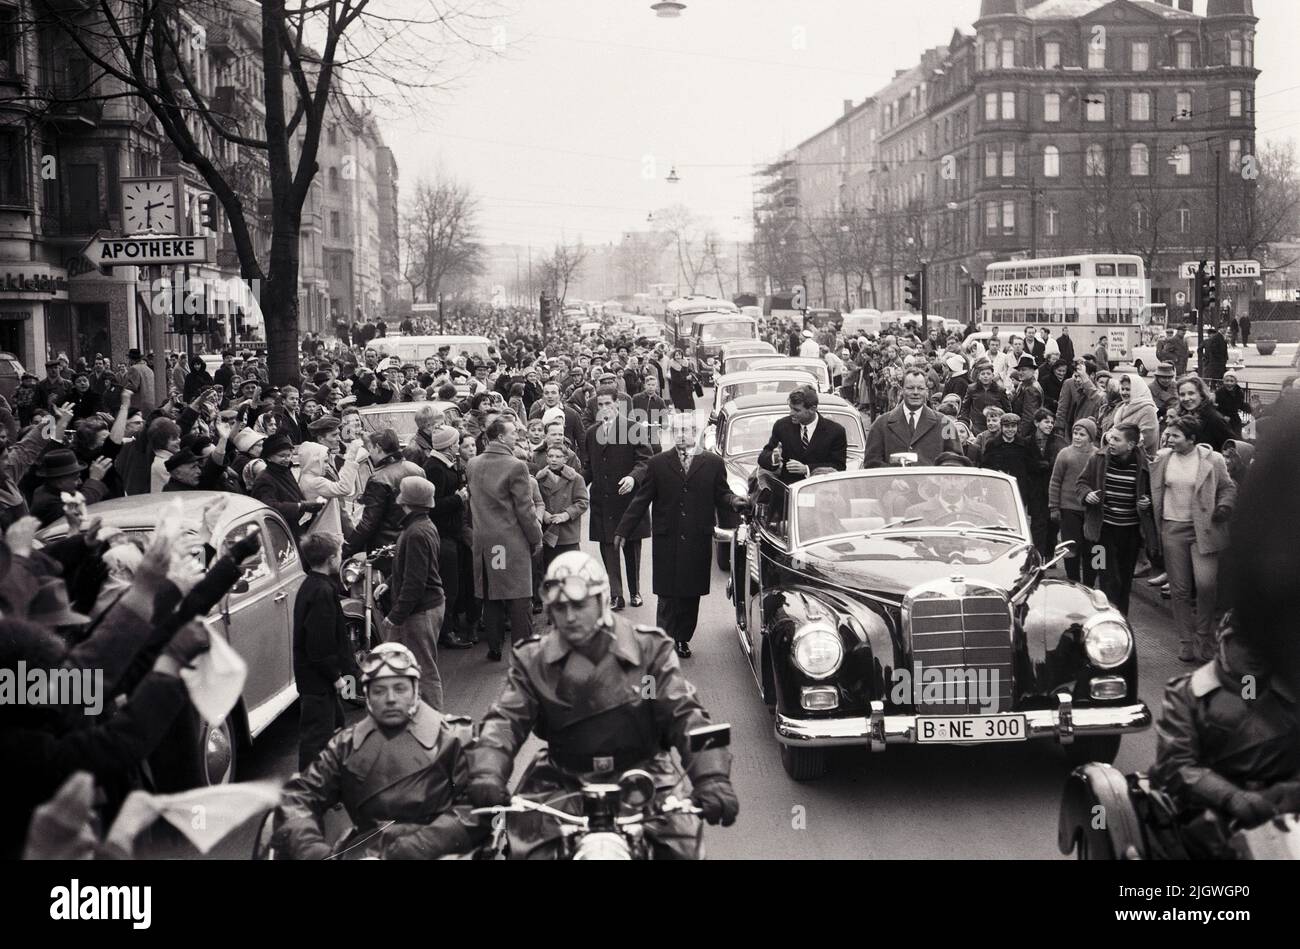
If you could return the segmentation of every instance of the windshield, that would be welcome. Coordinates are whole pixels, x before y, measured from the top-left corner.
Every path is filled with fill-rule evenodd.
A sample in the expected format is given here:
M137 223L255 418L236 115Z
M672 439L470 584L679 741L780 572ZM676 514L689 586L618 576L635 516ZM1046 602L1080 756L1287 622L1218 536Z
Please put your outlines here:
M739 397L761 393L785 393L804 385L808 385L808 378L791 375L771 379L757 380L729 384L724 387L721 396L722 404Z
M775 423L780 419L790 417L787 409L780 409L768 414L758 414L741 416L728 422L725 435L725 456L729 456L761 451L770 438ZM842 413L822 413L845 428L847 445L850 451L864 451L862 425Z
M752 361L748 363L746 368L753 370L760 370L766 368L774 368L785 367L802 370L816 375L823 384L829 383L829 370L827 366L819 361L793 363L788 361L789 357L773 356L769 354L749 357Z
M378 431L390 427L400 437L412 435L416 432L415 410L405 411L396 408L388 411L368 412L359 413L366 431Z
M828 536L879 530L900 519L918 519L896 529L910 531L942 527L1010 528L1009 534L1020 535L1020 509L1011 485L1000 479L971 473L956 472L942 475L899 474L895 476L870 476L838 479L798 488L796 507L796 533L800 545Z
M737 340L747 340L755 338L755 328L753 324L748 322L739 322L735 323L716 323L700 326L700 341L704 343L712 343Z

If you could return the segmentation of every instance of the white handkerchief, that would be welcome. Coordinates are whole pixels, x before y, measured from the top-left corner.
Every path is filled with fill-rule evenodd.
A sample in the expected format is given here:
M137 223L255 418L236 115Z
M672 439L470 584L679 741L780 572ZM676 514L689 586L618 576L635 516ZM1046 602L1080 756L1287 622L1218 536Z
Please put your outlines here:
M205 855L228 834L251 818L276 806L280 799L280 790L276 781L260 781L199 788L171 795L150 795L142 791L135 791L128 797L107 838L129 854L133 853L135 837L159 817L169 822Z
M193 668L182 668L181 675L194 705L206 722L215 727L223 723L242 693L247 674L247 664L222 635L212 631L210 626L210 650L196 659Z

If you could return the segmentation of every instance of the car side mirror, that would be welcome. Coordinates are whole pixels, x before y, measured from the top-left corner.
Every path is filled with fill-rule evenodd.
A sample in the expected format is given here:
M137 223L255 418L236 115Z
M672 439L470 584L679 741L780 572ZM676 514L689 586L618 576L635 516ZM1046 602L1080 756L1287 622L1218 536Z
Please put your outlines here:
M727 722L706 726L702 726L692 729L687 733L689 750L693 754L708 750L728 747L730 743L730 726Z
M242 594L247 592L250 589L248 580L241 576L231 588L229 592L232 594Z

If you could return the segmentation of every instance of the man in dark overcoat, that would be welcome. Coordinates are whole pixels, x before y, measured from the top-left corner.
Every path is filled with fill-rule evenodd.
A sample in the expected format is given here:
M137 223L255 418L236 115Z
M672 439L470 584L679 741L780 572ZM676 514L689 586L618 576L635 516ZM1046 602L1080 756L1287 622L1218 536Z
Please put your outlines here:
M630 503L635 489L645 480L646 466L652 455L649 428L631 421L619 409L616 389L603 386L596 395L598 421L586 430L582 452L590 500L589 515L589 539L598 543L611 586L611 609L617 611L626 607L615 535L620 522ZM650 536L649 519L643 518L629 529L622 549L627 575L627 593L633 607L642 605L639 583L642 540Z
M728 486L724 463L718 454L700 450L698 423L693 413L685 412L672 417L673 447L653 456L646 465L646 474L616 529L616 543L620 548L652 506L652 579L657 601L656 623L673 637L679 657L691 656L690 643L697 623L700 598L709 593L712 568L713 530L719 511L744 509L746 500L733 494Z

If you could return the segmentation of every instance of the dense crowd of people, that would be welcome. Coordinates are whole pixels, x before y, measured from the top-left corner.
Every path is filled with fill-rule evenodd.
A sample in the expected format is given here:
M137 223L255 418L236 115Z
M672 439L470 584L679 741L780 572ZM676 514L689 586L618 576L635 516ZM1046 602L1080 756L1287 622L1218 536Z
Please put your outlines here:
M294 603L294 669L300 701L300 765L308 775L283 820L306 854L319 852L319 834L303 829L323 775L309 771L320 759L337 768L364 737L347 728L347 748L337 747L349 688L406 682L385 700L404 727L444 709L437 649L485 646L488 661L535 640L539 614L600 589L603 622L629 651L639 641L616 613L642 603L641 544L652 536L657 619L678 659L689 657L701 597L708 593L713 517L743 509L716 455L703 450L693 410L703 391L687 352L612 329L584 336L575 326L541 326L532 313L484 308L461 310L440 321L340 324L333 338L306 335L297 379L271 380L259 353L227 351L211 374L202 357L169 356L166 400L156 402L151 364L135 349L120 367L103 357L51 360L41 381L25 376L12 400L0 404L0 610L0 663L106 669L121 707L104 723L87 726L45 709L6 710L0 755L26 762L19 804L4 816L6 853L16 853L33 808L53 795L75 768L88 768L118 797L187 704L178 672L208 647L202 617L235 583L258 543L248 538L215 551L202 535L203 565L193 567L193 536L160 529L145 540L100 527L92 505L113 497L209 491L248 495L276 511L295 535L308 576ZM900 463L978 466L1007 473L1018 482L1040 554L1050 557L1059 538L1076 542L1063 567L1070 578L1098 587L1126 614L1141 560L1172 601L1184 661L1212 659L1225 598L1217 576L1230 518L1256 459L1255 439L1300 396L1294 377L1271 406L1247 398L1234 373L1188 374L1186 346L1166 346L1152 374L1120 370L1063 329L1055 339L1045 326L980 338L906 326L845 339L832 324L820 330L774 319L761 332L778 351L824 359L836 388L863 413L868 468ZM376 637L393 647L359 667L356 647L342 631L340 562L372 554L391 587ZM795 480L823 469L799 459L819 449L816 392L799 391L790 396L792 428L775 432L760 464ZM388 355L386 339L430 330L486 337L486 353L445 347L415 363ZM715 760L701 780L710 819L735 819L725 771ZM361 418L362 407L416 402L411 432ZM458 723L441 719L419 741L471 742ZM493 777L478 803L500 801L503 763L496 759L478 770ZM476 839L462 813L434 849ZM449 760L435 794L445 796L463 763ZM600 548L592 564L571 565L584 539ZM406 839L394 843L393 856L429 851ZM35 533L61 523L61 539L40 543ZM842 467L843 447L830 446L826 468ZM660 666L678 667L646 643ZM585 577L573 591L566 569Z

